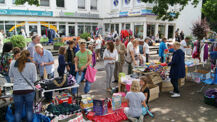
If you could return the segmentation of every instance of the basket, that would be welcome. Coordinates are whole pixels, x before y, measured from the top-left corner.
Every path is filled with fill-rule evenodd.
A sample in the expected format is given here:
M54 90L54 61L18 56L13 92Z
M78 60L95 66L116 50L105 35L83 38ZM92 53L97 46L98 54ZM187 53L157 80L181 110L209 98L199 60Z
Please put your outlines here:
M217 104L215 98L210 98L206 96L204 96L204 103L208 105L216 106L217 108Z

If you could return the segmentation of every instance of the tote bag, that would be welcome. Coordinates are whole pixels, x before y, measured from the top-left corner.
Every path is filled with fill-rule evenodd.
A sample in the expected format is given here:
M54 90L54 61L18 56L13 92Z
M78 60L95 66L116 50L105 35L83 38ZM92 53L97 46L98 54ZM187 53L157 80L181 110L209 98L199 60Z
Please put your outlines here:
M86 71L85 78L86 80L92 83L95 82L96 78L96 76L97 70L93 68L90 66L88 66Z

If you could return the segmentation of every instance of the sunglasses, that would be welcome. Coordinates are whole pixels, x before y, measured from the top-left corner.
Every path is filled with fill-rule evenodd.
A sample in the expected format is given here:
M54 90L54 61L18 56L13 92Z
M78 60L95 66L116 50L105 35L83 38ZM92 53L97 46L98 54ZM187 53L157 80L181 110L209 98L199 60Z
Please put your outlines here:
M79 44L86 44L86 42L82 42Z

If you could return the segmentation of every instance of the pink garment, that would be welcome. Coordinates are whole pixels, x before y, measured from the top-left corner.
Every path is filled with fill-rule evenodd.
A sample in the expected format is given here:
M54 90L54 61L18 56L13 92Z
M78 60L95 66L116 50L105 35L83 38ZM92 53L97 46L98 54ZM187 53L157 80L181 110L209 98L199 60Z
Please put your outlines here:
M97 70L93 68L90 66L88 66L86 71L85 78L86 80L92 83L95 82L96 78L96 76Z

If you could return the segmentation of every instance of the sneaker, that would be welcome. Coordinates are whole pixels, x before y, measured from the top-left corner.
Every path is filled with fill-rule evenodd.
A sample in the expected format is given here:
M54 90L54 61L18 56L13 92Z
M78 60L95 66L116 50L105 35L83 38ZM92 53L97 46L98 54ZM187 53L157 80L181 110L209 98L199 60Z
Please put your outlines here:
M176 98L182 96L178 93L173 93L175 94L171 95L172 98Z
M174 94L174 92L173 91L169 91L170 94Z

